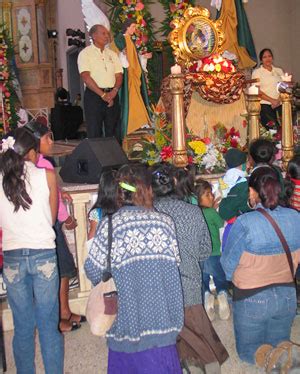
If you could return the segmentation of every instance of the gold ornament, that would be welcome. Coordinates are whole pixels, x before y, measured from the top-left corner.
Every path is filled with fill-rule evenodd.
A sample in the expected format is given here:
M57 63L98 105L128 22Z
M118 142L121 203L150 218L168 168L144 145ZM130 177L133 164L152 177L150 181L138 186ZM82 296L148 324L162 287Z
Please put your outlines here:
M220 53L223 42L224 44L225 37L221 28L222 20L210 21L210 13L208 9L201 7L189 7L184 13L181 18L177 18L171 22L171 27L175 28L169 35L169 41L171 45L176 62L187 67L191 66L193 62L216 53Z

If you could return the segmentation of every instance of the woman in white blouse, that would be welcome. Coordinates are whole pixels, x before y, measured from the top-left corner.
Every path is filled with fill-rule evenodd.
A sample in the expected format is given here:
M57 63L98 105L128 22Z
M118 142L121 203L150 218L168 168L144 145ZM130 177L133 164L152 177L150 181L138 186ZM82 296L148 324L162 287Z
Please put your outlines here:
M252 79L259 78L260 82L260 89L259 93L261 98L261 121L262 125L268 129L274 127L274 126L278 128L280 125L278 122L277 115L281 116L281 103L278 91L277 90L277 84L282 80L281 78L284 74L282 69L277 67L273 67L273 53L269 48L265 48L260 52L259 56L261 63L260 67L254 70L252 74Z

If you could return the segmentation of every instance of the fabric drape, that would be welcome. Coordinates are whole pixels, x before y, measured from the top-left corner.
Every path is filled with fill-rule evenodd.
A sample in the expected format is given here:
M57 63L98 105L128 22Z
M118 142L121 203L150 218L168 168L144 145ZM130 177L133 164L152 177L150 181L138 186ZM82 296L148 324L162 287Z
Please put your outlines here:
M150 121L148 112L149 104L146 82L140 63L135 46L129 35L125 35L119 34L114 40L117 47L120 51L124 50L126 47L126 53L129 64L129 67L123 69L123 83L120 91L121 113L122 138L131 133L137 130L142 126L148 124Z
M245 12L241 0L223 0L221 11L219 14L219 18L223 21L222 27L225 34L225 42L223 45L223 49L233 53L238 57L238 65L240 69L245 69L254 67L256 64L256 55L252 37Z

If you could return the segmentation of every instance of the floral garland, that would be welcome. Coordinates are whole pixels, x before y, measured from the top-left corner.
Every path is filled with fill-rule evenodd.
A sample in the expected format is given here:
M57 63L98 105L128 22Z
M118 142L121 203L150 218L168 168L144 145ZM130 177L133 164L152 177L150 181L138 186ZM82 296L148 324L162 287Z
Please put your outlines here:
M200 138L195 135L186 127L186 140L188 159L188 163L196 165L199 173L209 174L214 173L224 172L226 167L224 156L229 148L237 148L242 149L240 134L234 127L228 130L223 124L218 123L214 127L214 142L210 137ZM143 148L141 156L143 162L152 165L163 161L171 163L173 155L172 142L172 124L168 122L166 114L161 107L157 106L153 114L153 127L156 129L154 135L147 135L143 140Z
M182 16L184 12L188 7L192 7L196 5L194 0L177 0L173 1L163 0L159 0L159 1L162 5L164 9L165 15L165 19L160 30L165 37L168 37L169 34L172 29L171 26L171 22L175 19L182 17Z
M171 26L171 22L176 19L182 16L185 10L189 7L195 6L195 0L177 0L173 1L163 0L159 0L163 7L164 8L165 18L159 30L166 39L168 38L168 36L172 29ZM174 58L172 49L170 45L167 40L164 42L164 48L169 67L174 64Z
M150 4L150 0L107 0L106 3L110 8L109 12L109 16L112 24L112 29L114 33L118 33L120 31L122 23L128 19L134 19L136 22L136 33L132 37L135 43L137 49L139 53L143 54L152 50L151 46L155 40L153 29L154 20L150 13L148 9L148 5Z
M236 72L236 68L233 62L232 61L225 58L220 55L211 55L213 56L206 57L196 62L192 65L190 66L189 71L192 72L201 72L201 71L213 74L224 73L234 73Z
M16 96L15 91L13 85L13 79L14 77L11 65L11 62L14 54L12 42L8 36L7 32L4 28L0 26L0 138L11 129L15 127L17 123L18 119L15 109Z

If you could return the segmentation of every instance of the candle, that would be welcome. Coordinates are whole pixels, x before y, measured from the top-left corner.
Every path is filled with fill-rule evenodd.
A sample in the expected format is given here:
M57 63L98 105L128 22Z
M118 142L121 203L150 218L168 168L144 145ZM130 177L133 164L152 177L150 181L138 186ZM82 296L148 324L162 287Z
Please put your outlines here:
M281 77L282 81L285 82L291 82L292 80L292 75L288 75L288 73L286 73L282 76Z
M248 94L251 95L258 95L259 91L258 87L255 85L251 85L248 90Z
M171 74L174 75L181 74L181 69L180 65L176 64L175 65L171 67Z

